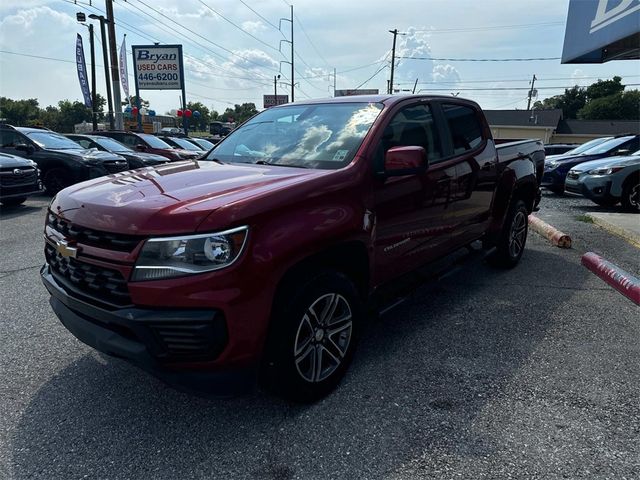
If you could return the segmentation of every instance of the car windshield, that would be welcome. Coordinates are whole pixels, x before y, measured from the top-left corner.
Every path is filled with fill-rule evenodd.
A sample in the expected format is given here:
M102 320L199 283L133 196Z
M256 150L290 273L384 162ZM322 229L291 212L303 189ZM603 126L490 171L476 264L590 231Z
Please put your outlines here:
M187 140L182 138L173 137L172 136L170 140L171 140L181 148L183 149L195 151L202 152L202 149Z
M271 164L305 168L334 169L340 168L350 163L376 118L382 110L383 105L378 103L353 102L345 103L294 105L267 109L236 129L210 152L206 159L228 162Z
M633 139L635 136L625 136L611 139L600 144L583 152L582 155L594 155L607 153L612 150L628 141Z
M46 149L69 150L80 150L84 148L75 141L53 132L41 131L37 132L29 132L25 134L39 146Z
M191 139L194 141L199 145L206 150L209 150L215 146L214 144L205 139Z
M564 156L565 155L577 155L582 153L604 142L612 139L614 137L603 137L601 138L593 139L569 151L565 152Z
M97 143L108 151L113 152L130 152L134 151L127 146L121 143L114 139L107 137L96 136L91 139L96 143Z
M150 147L160 149L171 149L172 147L168 144L157 137L149 134L138 134L142 139L147 142Z

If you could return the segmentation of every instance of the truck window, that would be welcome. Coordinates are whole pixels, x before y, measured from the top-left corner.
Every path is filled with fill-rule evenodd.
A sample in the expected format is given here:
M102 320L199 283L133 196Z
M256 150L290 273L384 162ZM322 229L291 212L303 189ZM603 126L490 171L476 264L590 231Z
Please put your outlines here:
M455 155L475 148L482 143L482 128L474 109L466 106L453 104L444 104L443 109L451 137Z
M443 158L440 139L435 126L431 109L428 105L421 104L406 107L399 111L391 120L385 129L382 139L376 149L374 157L374 167L376 172L384 171L384 155L390 148L400 146L419 146L424 148L429 162L434 163Z
M11 130L0 130L0 137L1 147L14 147L19 144L23 144L26 143L19 133Z

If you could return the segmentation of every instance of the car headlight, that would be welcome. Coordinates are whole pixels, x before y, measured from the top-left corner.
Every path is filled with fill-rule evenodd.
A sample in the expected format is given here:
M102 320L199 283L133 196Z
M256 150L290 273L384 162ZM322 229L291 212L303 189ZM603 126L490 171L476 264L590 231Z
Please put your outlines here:
M229 266L235 262L242 252L248 235L248 226L244 226L220 232L175 237L155 238L148 239L143 246L135 266L132 281L157 280L202 273L218 270Z
M558 165L558 163L554 161L549 161L545 163L545 167L550 168L556 168Z
M615 167L611 167L599 168L588 171L589 176L590 175L610 175L617 172L621 170L626 167L620 166L613 166Z

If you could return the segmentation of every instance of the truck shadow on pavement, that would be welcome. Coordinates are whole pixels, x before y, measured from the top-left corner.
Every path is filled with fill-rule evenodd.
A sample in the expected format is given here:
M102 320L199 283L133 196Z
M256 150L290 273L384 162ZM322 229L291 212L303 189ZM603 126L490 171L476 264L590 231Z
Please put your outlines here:
M499 433L482 419L483 410L508 394L513 381L555 321L554 314L574 289L581 289L589 274L575 260L545 244L531 242L518 268L508 271L496 270L479 261L435 284L421 286L408 301L367 326L361 338L359 348L349 374L334 394L311 406L292 405L266 395L257 394L228 400L209 400L181 393L123 362L87 353L44 384L29 403L11 439L13 478L133 478L388 478L399 475L419 459L434 458L433 463L505 455ZM437 464L413 475L438 476ZM472 474L461 469L462 477L473 478ZM527 459L514 459L526 468Z

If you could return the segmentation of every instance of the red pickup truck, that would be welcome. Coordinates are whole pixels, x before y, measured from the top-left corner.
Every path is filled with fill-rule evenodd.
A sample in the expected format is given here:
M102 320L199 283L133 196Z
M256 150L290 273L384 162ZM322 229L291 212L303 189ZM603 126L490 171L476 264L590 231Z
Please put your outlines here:
M102 352L125 359L176 384L193 384L216 391L230 391L261 381L288 397L309 402L326 394L340 381L351 359L367 305L373 295L412 270L478 240L494 250L493 261L508 268L517 264L524 250L527 234L527 218L537 201L545 154L542 143L534 140L495 146L482 110L476 103L457 98L428 96L375 96L336 98L278 106L261 112L222 140L204 160L175 163L116 174L78 184L61 191L51 202L45 228L45 264L41 272L55 314L78 339Z

